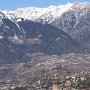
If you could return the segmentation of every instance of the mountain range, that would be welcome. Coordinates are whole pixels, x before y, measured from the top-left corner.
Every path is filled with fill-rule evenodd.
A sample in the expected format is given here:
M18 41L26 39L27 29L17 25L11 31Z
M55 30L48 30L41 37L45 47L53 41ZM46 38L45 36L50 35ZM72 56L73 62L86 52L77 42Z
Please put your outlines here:
M52 6L45 8L37 8L33 7L21 8L16 9L18 10L12 11L2 11L12 20L16 20L14 19L18 17L17 21L19 21L21 17L22 18L36 22L42 23L43 24L48 23L46 24L50 24L62 30L72 37L73 38L77 40L80 44L84 45L89 48L90 46L89 35L90 31L89 33L90 23L90 4L88 3L69 3L65 5L56 6Z
M18 9L14 11L1 11L0 14L0 48L0 53L1 63L5 61L8 62L20 61L20 62L24 60L24 61L28 58L27 53L37 53L35 52L41 53L55 55L53 54L58 55L68 53L77 53L87 51L87 48L89 48L89 26L89 4L85 3L86 4L78 3L68 3L68 4L60 6L51 6L47 8L36 8L32 7L30 8L26 8Z

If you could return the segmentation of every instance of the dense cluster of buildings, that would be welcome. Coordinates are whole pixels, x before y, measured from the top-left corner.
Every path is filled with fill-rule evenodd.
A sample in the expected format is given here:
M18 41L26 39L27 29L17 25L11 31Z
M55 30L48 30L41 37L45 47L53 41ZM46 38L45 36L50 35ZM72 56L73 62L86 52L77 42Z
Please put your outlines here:
M86 90L90 90L90 77L89 73L86 73L82 75L76 75L68 76L64 76L60 78L58 78L55 74L55 77L53 78L46 76L42 77L41 80L40 79L37 83L37 87L36 85L37 89L35 90L83 90L81 89Z
M40 79L39 79L32 85L26 85L12 86L6 89L7 88L2 88L2 90L90 90L90 74L88 73L82 73L81 75L75 74L77 75L70 75L59 77L57 77L59 76L55 74L55 76L53 77L46 75L41 76Z

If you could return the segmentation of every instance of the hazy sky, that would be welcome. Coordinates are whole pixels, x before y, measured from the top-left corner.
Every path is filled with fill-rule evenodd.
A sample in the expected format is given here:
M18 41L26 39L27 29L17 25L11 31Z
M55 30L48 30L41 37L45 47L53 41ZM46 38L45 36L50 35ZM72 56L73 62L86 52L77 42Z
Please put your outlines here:
M0 0L0 10L7 10L5 9L10 10L8 9L13 10L14 10L18 8L25 7L47 7L51 5L57 5L64 4L70 2L89 2L90 4L90 0Z

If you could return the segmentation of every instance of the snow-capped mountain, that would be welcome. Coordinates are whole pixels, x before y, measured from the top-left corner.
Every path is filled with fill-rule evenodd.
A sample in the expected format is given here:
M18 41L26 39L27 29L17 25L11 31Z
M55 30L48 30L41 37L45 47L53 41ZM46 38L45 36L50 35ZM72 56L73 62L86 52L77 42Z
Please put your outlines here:
M57 54L74 52L83 51L82 46L86 47L83 49L90 47L90 29L89 31L90 25L90 4L88 3L69 3L65 5L55 6L51 6L47 8L40 8L30 7L18 9L14 11L1 11L0 14L0 35L1 47L4 46L3 48L7 48L8 49L4 49L3 53L10 51L10 54L20 59L19 55L24 55L24 60L26 56L26 53L33 53L37 52L49 54ZM22 46L24 48L25 52L22 50ZM17 55L17 54L18 50L20 54ZM2 43L4 44L6 45L2 45ZM2 55L1 57L3 57Z
M0 12L0 17L1 15L0 21L1 19L0 26L0 63L6 63L19 62L28 60L28 58L30 59L27 55L27 54L34 53L42 53L52 55L54 54L59 55L65 53L77 52L81 52L82 51L86 49L83 49L82 45L78 44L78 42L72 38L67 34L63 31L53 26L48 24L44 24L44 25L40 23L31 21L26 19L22 18L15 17L15 19L12 17L14 15L10 14L11 16L10 18L7 14L3 14L6 12L4 10L4 13L2 12Z
M89 27L90 29L90 4L88 3L69 3L65 5L54 6L50 6L46 8L38 8L34 7L20 8L14 11L3 11L3 12L8 18L17 22L21 21L21 17L22 18L36 22L42 23L43 24L47 23L55 26L60 29L64 31L68 34L73 38L77 40L80 44L85 45L85 47L90 47L90 39L89 41L90 32Z

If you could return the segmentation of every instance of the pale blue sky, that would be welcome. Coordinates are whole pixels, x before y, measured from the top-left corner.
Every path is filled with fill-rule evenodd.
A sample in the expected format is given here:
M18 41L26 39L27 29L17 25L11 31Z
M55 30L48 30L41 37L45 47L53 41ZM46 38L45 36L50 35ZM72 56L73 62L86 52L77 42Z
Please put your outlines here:
M18 8L27 7L47 7L51 5L56 5L65 4L69 2L73 2L71 3L76 2L89 2L90 4L90 0L0 0L0 10L7 10L5 9L10 10L14 10Z

